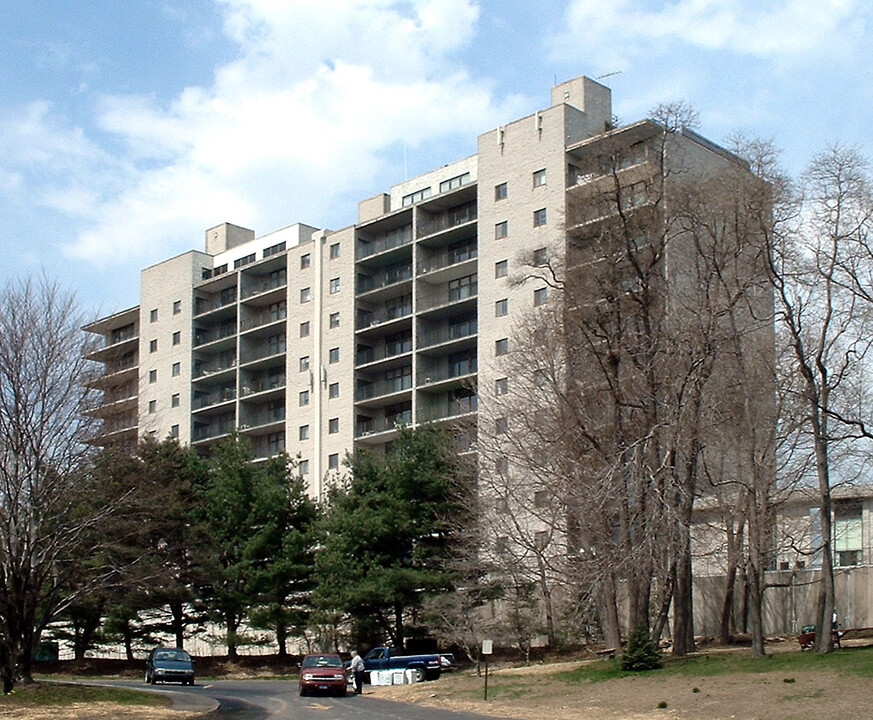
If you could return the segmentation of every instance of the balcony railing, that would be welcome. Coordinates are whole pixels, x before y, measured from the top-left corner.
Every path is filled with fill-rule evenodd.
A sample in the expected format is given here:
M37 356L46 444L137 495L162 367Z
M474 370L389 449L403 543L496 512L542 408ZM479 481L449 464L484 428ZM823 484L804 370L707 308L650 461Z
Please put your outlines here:
M266 311L250 317L244 318L241 324L242 331L250 330L268 324L286 319L287 315L287 308L283 308L279 310Z
M205 363L196 367L194 374L195 379L234 368L236 365L236 358L232 358L225 360L218 360Z
M362 365L397 356L412 351L412 340L408 339L407 341L391 343L385 345L360 351L356 355L356 365Z
M378 240L368 242L359 240L356 252L356 259L362 259L385 251L390 249L411 243L413 238L412 233L412 226L408 225L398 230L393 232Z
M422 421L429 421L445 419L475 412L478 408L478 395L472 395L467 397L454 399L432 405L421 410Z
M392 268L386 271L370 277L359 277L357 284L357 293L360 294L376 289L384 287L411 279L413 275L411 265L396 268Z
M360 401L367 400L386 395L411 389L412 385L412 376L409 374L387 380L382 380L356 388L355 395L356 401Z
M357 423L356 428L356 437L361 437L376 433L393 430L399 426L409 425L412 421L412 411L408 410L403 412L383 418L377 418Z
M458 264L477 257L478 253L476 245L474 245L458 250L439 254L422 261L419 265L418 270L419 274L424 274L435 271Z
M455 340L477 335L477 322L470 322L459 325L443 328L433 331L421 332L419 335L419 348L425 348L441 344Z
M268 343L259 345L251 349L243 354L242 359L242 363L249 363L266 358L283 354L286 352L286 344L284 343Z
M287 285L287 277L276 277L259 282L255 282L244 287L242 291L242 298L245 299L253 296L259 294L283 287Z
M428 310L444 306L470 298L476 297L478 293L478 284L474 282L468 285L457 287L445 287L438 291L419 296L418 303L419 310Z
M474 357L463 361L446 366L427 370L422 370L419 374L419 385L424 385L467 376L478 372L477 359Z
M223 293L219 296L215 298L195 298L195 316L204 314L211 311L236 303L237 295L234 287L233 292L225 294Z
M110 335L106 336L106 346L114 345L137 337L136 328L133 325L114 331Z
M243 397L266 391L285 387L287 378L283 375L271 378L259 380L249 383L243 384L241 391Z
M248 422L240 429L248 429L254 427L266 425L278 422L284 421L286 417L286 412L284 407L279 407L255 413L249 417Z
M209 330L196 331L194 337L194 346L196 347L228 337L233 336L236 332L236 326L235 325L222 326Z
M407 303L383 309L379 311L370 313L360 314L356 321L356 329L362 329L383 323L388 322L406 317L412 314L412 304L411 300Z
M234 422L222 422L203 427L194 428L193 437L193 441L199 441L221 436L231 433L235 428Z
M137 357L130 357L128 358L106 363L105 368L104 375L111 375L117 373L136 367L137 363Z
M477 218L477 208L475 202L471 204L452 209L446 213L425 221L419 222L419 237L423 237L476 220Z
M192 404L192 408L196 410L201 409L236 399L237 394L235 388L224 388L216 392L194 398Z

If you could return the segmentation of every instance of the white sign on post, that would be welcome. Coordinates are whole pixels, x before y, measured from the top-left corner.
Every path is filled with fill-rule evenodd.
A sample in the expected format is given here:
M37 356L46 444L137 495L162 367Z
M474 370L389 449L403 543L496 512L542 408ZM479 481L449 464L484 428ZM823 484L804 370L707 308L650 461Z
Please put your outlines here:
M493 653L493 641L489 639L490 640L482 640L482 655L489 655Z

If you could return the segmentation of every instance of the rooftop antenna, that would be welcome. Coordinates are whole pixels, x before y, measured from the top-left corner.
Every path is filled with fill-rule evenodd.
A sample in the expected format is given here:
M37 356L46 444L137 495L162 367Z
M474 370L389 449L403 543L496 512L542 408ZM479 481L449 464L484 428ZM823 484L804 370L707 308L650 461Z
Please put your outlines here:
M622 74L623 71L615 71L596 77L595 80L600 80L604 79L621 74Z

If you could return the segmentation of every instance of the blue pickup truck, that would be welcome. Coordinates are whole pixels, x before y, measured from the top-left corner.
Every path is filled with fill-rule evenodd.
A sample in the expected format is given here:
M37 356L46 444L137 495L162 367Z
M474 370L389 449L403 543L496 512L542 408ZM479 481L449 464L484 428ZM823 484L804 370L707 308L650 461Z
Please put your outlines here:
M393 647L373 647L364 658L364 666L367 673L380 670L404 670L409 669L415 671L416 681L434 680L439 678L444 666L448 665L440 654L406 655L395 655Z

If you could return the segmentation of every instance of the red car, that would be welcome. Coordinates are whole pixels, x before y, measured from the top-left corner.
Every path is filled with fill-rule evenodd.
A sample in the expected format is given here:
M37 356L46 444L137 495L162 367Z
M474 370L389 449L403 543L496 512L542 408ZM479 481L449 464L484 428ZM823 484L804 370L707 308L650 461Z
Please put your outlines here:
M313 693L321 693L334 694L341 697L346 695L348 681L346 669L340 656L336 654L310 654L305 656L300 666L299 693L302 697Z

